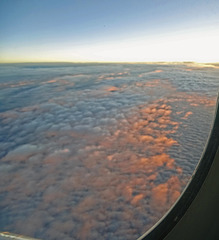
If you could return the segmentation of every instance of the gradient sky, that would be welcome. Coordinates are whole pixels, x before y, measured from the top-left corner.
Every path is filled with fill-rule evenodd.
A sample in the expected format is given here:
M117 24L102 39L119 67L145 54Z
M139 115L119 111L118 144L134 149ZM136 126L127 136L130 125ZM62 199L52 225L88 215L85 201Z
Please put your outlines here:
M103 0L0 0L0 62L57 61L150 61L186 61L209 62L219 62L219 0L213 0L119 0L115 1Z

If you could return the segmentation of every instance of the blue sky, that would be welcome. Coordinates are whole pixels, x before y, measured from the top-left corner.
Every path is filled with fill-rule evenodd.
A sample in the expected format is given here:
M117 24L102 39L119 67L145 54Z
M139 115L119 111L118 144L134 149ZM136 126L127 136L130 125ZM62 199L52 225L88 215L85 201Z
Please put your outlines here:
M219 1L215 0L155 0L151 1L145 0L117 0L112 1L100 0L4 0L0 0L0 62L39 61L188 61L211 62L219 61L218 57L219 55L217 44L219 40Z

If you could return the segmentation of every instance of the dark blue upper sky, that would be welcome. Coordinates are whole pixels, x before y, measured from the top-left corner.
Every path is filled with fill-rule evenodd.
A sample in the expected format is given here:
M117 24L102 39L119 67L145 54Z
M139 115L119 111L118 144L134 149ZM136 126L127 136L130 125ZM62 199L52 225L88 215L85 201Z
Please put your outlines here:
M215 0L150 0L119 0L115 1L97 0L0 0L0 49L1 53L0 61L32 61L36 60L55 61L120 61L130 60L137 61L146 61L155 60L158 55L157 60L170 60L175 61L174 56L168 58L164 57L167 53L159 49L167 48L172 56L174 51L168 44L173 39L173 47L179 47L179 41L175 39L176 37L182 40L183 36L185 37L185 46L190 45L188 39L200 38L210 34L214 39L210 39L211 42L218 38L219 14L219 1ZM158 49L158 53L149 52L144 46L148 46L151 49ZM125 50L130 50L130 54L126 54ZM118 53L117 48L121 51L118 58ZM139 56L144 52L144 56ZM194 32L197 36L193 36Z

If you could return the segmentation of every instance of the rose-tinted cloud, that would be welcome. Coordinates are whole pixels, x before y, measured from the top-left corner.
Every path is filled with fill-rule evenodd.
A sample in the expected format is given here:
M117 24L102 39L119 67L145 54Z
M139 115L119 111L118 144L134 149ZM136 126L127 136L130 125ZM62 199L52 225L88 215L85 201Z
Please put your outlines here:
M106 91L113 92L118 91L120 89L114 86L111 86L107 88Z
M129 74L126 70L125 72L111 73L100 75L98 78L98 80L109 80L120 79L124 77L129 75Z

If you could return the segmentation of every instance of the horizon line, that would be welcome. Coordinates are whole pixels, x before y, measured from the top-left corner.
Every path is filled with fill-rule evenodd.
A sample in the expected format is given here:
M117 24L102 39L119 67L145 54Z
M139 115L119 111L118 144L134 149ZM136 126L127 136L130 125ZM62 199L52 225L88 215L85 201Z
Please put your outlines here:
M109 63L124 64L146 64L163 63L170 63L175 64L180 63L184 63L189 64L187 63L208 64L219 64L219 61L215 62L205 62L187 61L132 61L134 62L130 61L15 61L9 62L10 61L6 62L0 62L0 64L27 64L44 63L63 63L61 64L68 63L73 63L81 64L88 63L93 64L91 63L96 63L100 64L101 63L105 64Z

